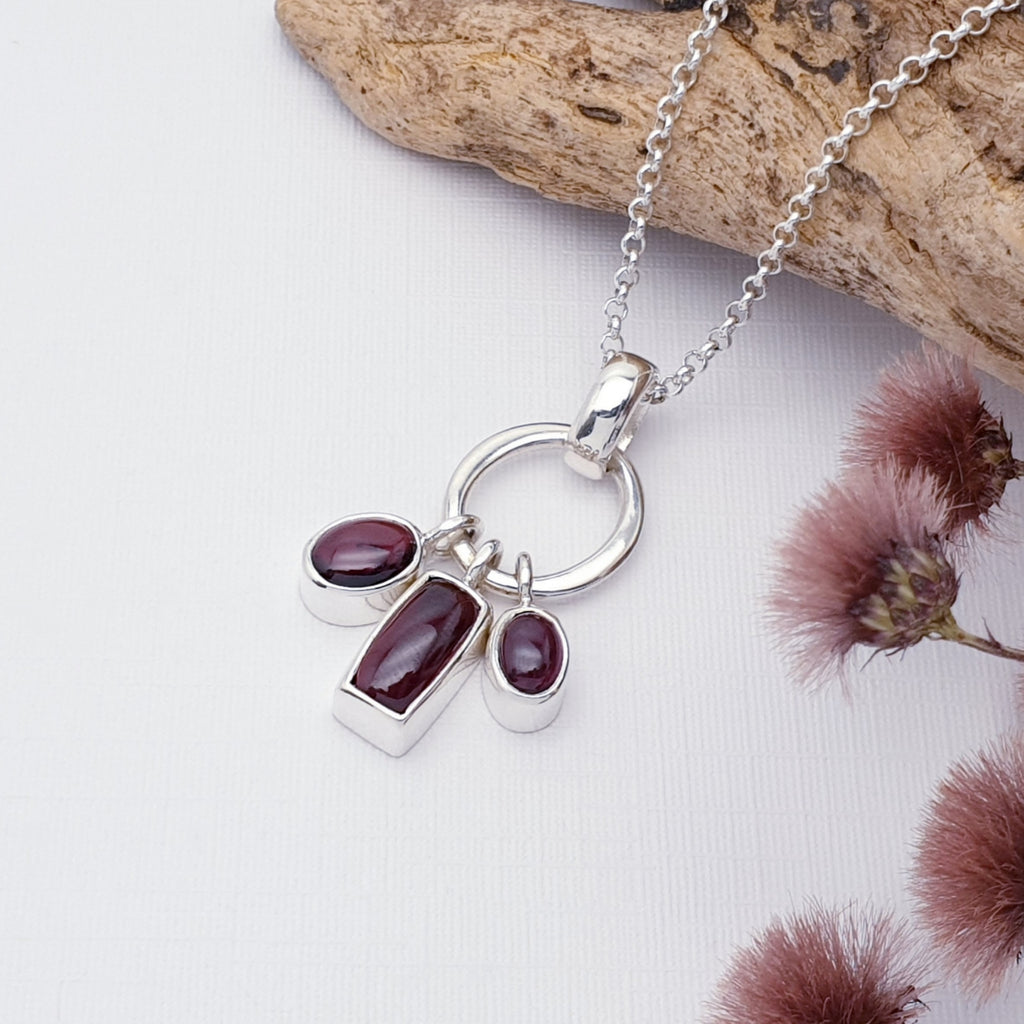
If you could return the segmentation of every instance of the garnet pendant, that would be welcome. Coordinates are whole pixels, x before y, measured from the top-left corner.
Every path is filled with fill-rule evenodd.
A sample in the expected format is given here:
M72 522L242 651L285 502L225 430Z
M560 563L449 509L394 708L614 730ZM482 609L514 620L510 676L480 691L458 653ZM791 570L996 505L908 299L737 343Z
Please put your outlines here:
M358 625L381 621L334 692L333 711L337 720L391 756L403 755L422 737L457 690L486 644L489 680L483 685L487 706L496 720L511 731L526 732L546 728L560 712L569 648L558 620L533 606L533 598L556 598L580 593L610 576L634 548L643 524L643 494L637 474L623 454L641 412L636 409L646 393L640 382L647 363L613 358L578 420L586 430L555 423L528 424L497 433L474 447L454 470L444 499L445 519L432 530L422 532L401 517L381 513L350 516L332 523L310 539L303 554L302 598L308 609L322 620L339 625ZM614 481L619 488L620 512L614 532L591 556L563 570L534 578L529 555L520 553L514 575L501 568L501 544L494 539L478 543L483 530L479 518L465 510L470 489L490 467L524 450L553 449L565 456L569 447L590 451L600 432L604 439L593 466L583 465L584 474ZM503 614L487 638L493 612L479 590L519 599L519 606ZM435 571L424 572L425 561L449 557L465 574L463 579ZM606 430L597 420L612 417L616 429Z
M563 684L568 664L568 647L564 632L555 617L532 606L513 608L499 619L492 630L486 660L488 678L484 682L485 701L493 717L504 727L514 732L533 732L547 727L558 716L564 694Z
M531 732L545 728L556 718L561 708L564 681L568 664L568 644L560 623L554 616L532 605L533 572L530 557L524 552L517 557L516 578L521 604L500 617L491 632L487 652L488 679L484 685L485 700L494 718L507 729L518 732Z
M489 605L470 585L444 573L433 571L424 574L398 601L375 630L334 693L333 713L336 719L391 756L402 756L420 739L461 686L476 657L481 653L491 614Z
M320 619L336 625L361 625L375 622L415 580L420 568L424 547L422 535L411 523L399 517L385 514L363 514L343 518L327 526L310 540L304 552L301 596L308 609Z

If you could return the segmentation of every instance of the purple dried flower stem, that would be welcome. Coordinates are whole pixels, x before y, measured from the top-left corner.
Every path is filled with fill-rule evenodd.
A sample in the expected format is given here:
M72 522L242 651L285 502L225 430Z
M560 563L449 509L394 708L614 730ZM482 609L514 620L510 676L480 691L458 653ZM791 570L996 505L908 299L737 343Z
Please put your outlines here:
M947 493L934 476L919 465L907 472L892 458L887 462L851 469L845 477L828 485L803 508L778 548L774 585L769 607L772 622L799 681L814 688L836 675L842 678L851 651L861 646L889 652L904 651L925 639L943 639L1022 664L1024 651L1001 644L990 635L979 637L961 628L952 611L960 589L954 547L945 525L948 514Z
M952 615L937 627L937 637L947 640L987 653L1010 660L1024 663L1024 650L1009 647L1000 643L992 636L984 637L969 633L961 628Z

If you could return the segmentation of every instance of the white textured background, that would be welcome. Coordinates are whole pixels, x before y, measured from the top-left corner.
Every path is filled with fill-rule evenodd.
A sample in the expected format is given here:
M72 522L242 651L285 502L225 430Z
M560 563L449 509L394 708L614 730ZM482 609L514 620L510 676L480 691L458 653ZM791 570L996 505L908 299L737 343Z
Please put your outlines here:
M931 788L951 761L1008 727L1016 718L1012 668L981 655L925 645L896 660L876 659L857 680L855 701L794 691L758 619L767 549L792 507L835 469L839 437L853 405L888 357L917 344L911 332L869 308L794 279L780 280L752 325L685 399L649 418L634 448L650 514L643 543L613 584L559 608L573 647L572 689L557 725L530 738L505 733L489 719L474 679L410 756L394 762L345 731L329 717L331 687L365 634L319 624L302 609L294 590L300 547L320 524L352 511L389 509L431 526L451 467L481 437L516 422L571 417L589 382L622 219L554 205L480 171L395 150L359 125L285 43L266 0L88 3L6 0L0 26L0 494L0 1020L14 1022L693 1022L732 950L771 917L814 898L904 909L910 838ZM629 326L632 346L669 365L716 320L750 261L661 232L654 235ZM545 460L491 478L478 492L483 516L510 548L531 547L541 568L583 553L607 528L613 509ZM1024 547L1005 544L965 581L964 623L1020 641ZM1024 995L1021 985L979 1013L952 991L933 992L933 1024L1017 1024ZM1024 397L991 382L991 401L1024 436Z

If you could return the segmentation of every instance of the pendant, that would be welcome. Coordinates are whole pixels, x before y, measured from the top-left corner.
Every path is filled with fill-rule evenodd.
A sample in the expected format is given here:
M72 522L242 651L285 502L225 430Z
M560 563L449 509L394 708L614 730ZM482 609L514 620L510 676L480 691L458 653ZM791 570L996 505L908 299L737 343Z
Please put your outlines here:
M517 558L516 574L519 585L520 604L502 615L490 632L487 649L486 665L488 679L484 687L485 701L493 717L507 729L517 732L533 732L547 727L558 716L564 693L562 685L568 668L568 645L562 626L554 616L534 606L532 594L532 565L529 555L523 551Z
M421 570L424 559L429 552L442 553L451 537L462 532L477 533L480 525L477 517L460 514L445 521L424 535L411 523L396 515L376 513L349 516L329 524L311 538L303 551L303 570L300 580L300 595L308 610L323 621L337 625L363 625L376 622L415 581Z
M570 650L560 622L533 602L578 594L612 575L636 546L643 525L643 495L638 476L623 452L636 430L653 367L638 357L622 352L607 361L573 426L556 423L527 424L497 433L472 449L454 470L445 496L443 523L425 534L400 516L377 513L346 516L321 529L305 546L300 594L309 611L327 623L360 626L381 620L334 691L333 712L337 720L386 753L401 757L424 735L456 693L480 657L485 656L484 700L494 719L513 732L533 732L551 725L561 709ZM613 479L620 493L619 517L610 536L592 555L561 571L535 576L529 554L519 553L514 574L500 568L502 546L496 539L477 544L484 530L478 518L465 511L471 489L485 472L505 459L529 450L557 450L571 467L592 480ZM496 618L485 594L518 602ZM455 562L458 572L451 574L426 564L442 557Z
M500 556L501 546L493 540L481 548L480 555L463 580L437 570L424 574L397 602L368 640L334 694L333 712L336 719L393 757L403 755L420 739L461 686L464 677L482 651L491 614L490 605L476 590L483 572Z
M321 620L335 625L363 625L376 621L415 580L423 559L423 538L411 523L397 516L376 514L349 516L330 524L311 539L304 550L301 595L306 607Z

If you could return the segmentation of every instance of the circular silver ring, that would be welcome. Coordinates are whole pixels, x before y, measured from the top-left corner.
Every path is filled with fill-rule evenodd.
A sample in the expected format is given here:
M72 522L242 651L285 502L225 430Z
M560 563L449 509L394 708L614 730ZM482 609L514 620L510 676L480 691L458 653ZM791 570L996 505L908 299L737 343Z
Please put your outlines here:
M531 594L538 598L554 598L576 594L605 579L619 567L635 546L640 535L644 517L642 488L634 467L620 452L609 458L607 475L618 484L621 502L618 520L612 534L594 554L562 571L533 577ZM502 459L531 449L552 448L565 451L570 425L555 423L534 423L510 428L485 439L468 453L456 468L449 483L445 500L445 518L464 515L466 502L471 489L484 473ZM497 568L491 568L482 581L491 589L512 598L518 598L519 582L515 575ZM477 551L471 538L464 534L451 542L450 553L465 572L473 564Z

